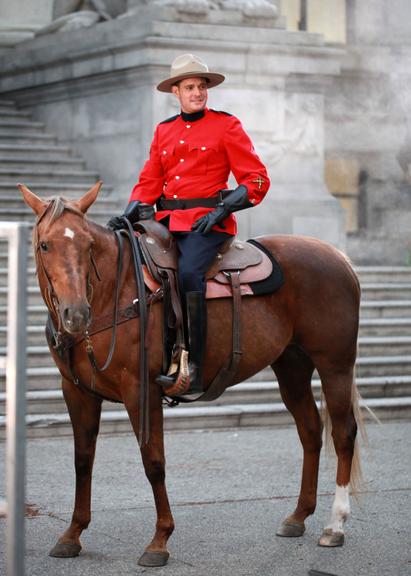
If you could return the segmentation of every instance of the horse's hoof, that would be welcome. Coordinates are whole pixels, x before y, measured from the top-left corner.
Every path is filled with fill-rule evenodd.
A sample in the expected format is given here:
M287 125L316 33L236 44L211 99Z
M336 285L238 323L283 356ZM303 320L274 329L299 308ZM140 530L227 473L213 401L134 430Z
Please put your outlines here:
M59 543L59 542L49 551L49 556L53 557L62 558L67 558L74 557L78 556L81 550L81 545L76 543L65 542Z
M330 528L325 528L323 533L318 542L318 546L329 547L338 547L343 546L344 542L344 532L333 532Z
M149 567L159 567L164 566L167 564L169 557L169 552L163 552L145 551L138 561L138 565Z
M279 528L276 533L277 536L284 537L301 537L305 531L305 527L304 523L292 522L288 522L284 521Z

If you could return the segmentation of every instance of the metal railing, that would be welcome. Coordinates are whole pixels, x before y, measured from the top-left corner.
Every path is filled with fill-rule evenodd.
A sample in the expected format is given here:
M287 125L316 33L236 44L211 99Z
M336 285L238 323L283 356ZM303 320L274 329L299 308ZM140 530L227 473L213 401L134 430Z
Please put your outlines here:
M0 238L8 239L8 287L7 310L7 356L0 358L0 366L5 369L6 383L6 498L5 506L7 516L6 523L6 576L24 576L25 536L25 422L26 364L26 330L27 272L28 224L17 222L0 222Z

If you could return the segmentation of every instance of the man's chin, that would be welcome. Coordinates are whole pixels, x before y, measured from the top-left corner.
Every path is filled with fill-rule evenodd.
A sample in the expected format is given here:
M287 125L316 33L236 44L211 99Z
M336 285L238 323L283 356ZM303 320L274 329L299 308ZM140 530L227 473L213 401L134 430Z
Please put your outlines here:
M191 107L191 112L198 112L204 109L205 107L205 103L201 103L197 104L192 104Z

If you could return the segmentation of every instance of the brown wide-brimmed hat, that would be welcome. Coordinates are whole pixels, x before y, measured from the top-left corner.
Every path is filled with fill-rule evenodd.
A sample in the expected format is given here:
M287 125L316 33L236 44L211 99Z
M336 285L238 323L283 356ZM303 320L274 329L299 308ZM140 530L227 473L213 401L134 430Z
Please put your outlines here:
M182 79L194 77L207 78L207 87L211 88L221 83L225 80L225 76L218 73L210 72L207 64L198 57L191 54L184 54L177 57L172 63L170 73L170 77L158 84L157 89L163 92L172 92L172 86Z

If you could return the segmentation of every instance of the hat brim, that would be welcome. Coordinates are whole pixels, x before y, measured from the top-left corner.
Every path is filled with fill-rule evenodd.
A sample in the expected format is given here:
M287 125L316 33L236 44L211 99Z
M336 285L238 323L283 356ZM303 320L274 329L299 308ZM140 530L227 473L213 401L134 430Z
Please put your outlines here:
M216 86L220 84L225 81L225 76L221 74L208 72L207 73L201 72L188 72L168 79L163 81L157 85L157 90L168 93L172 91L172 86L176 84L179 81L188 78L194 78L198 77L207 79L207 88L211 88Z

